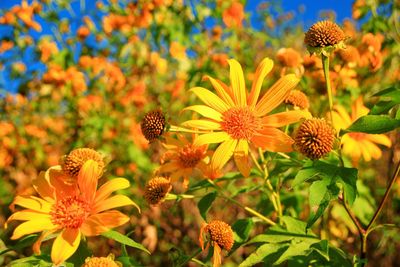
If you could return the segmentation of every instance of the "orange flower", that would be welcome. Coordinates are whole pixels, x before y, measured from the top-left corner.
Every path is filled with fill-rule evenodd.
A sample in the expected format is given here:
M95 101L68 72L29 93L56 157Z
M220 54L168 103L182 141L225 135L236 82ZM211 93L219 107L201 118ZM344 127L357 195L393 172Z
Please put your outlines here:
M3 40L0 45L0 53L3 53L13 48L14 47L14 43L11 41Z
M186 50L184 46L179 43L174 41L175 42L171 42L169 51L172 57L179 60L187 58L186 57Z
M233 27L240 27L244 18L244 9L243 5L239 2L233 2L230 6L230 7L224 10L222 17L223 21L226 26L230 28Z
M35 11L35 7L33 4L29 7L28 1L24 0L23 2L22 0L21 6L15 6L12 8L12 12L14 12L17 17L29 28L33 28L35 30L39 32L42 30L41 25L33 20L33 16Z
M173 138L169 135L165 137L166 141L163 145L168 151L163 155L162 160L162 164L159 169L159 173L170 173L170 177L172 181L177 180L182 177L184 186L187 187L189 182L189 178L197 168L198 170L202 170L206 167L207 159L207 145L196 146L181 134L177 134L177 139Z
M214 220L207 224L203 224L200 230L200 234L199 239L200 245L203 251L209 247L210 243L208 243L206 248L204 248L204 234L207 234L210 240L211 244L214 248L213 263L213 267L217 267L221 265L221 250L224 249L227 251L230 251L234 243L233 232L230 226L226 223L222 221L218 220Z
M58 54L58 48L56 43L52 41L47 38L42 38L44 39L41 39L37 47L41 54L41 61L43 62L47 62L50 58L51 56L56 54L57 52Z
M351 132L353 133L348 133L342 136L341 142L343 154L349 155L355 164L357 164L361 155L365 161L369 161L372 159L379 159L382 155L381 149L376 145L379 144L390 148L391 144L390 138L383 134L370 134L358 132ZM343 106L337 105L334 107L334 111L332 115L333 121L333 125L337 131L348 128L352 123L362 116L367 115L369 110L363 103L362 97L360 97L353 103L351 116L348 114Z
M80 244L81 236L97 236L129 221L129 217L116 210L109 209L129 205L133 205L140 209L134 202L124 195L117 195L110 197L111 192L129 187L129 181L123 178L116 178L107 182L97 190L99 171L96 161L88 160L83 166L79 172L76 184L69 185L62 182L59 177L63 175L60 166L52 167L45 172L41 172L38 178L33 181L34 187L40 196L17 196L11 205L18 205L27 209L13 213L6 222L17 221L25 221L15 228L11 239L15 240L32 233L43 232L32 248L39 254L41 242L52 234L57 234L50 253L52 260L55 265L61 264L74 253Z
M294 142L292 138L278 128L298 121L304 117L309 117L310 113L306 111L296 110L266 115L281 104L293 88L298 84L299 80L293 73L282 77L259 99L260 92L264 78L273 67L273 61L266 57L259 65L256 71L251 90L249 94L246 89L243 71L239 63L233 59L229 60L231 87L218 80L206 76L217 92L218 96L203 87L197 87L190 89L207 105L196 105L185 108L188 110L193 110L206 118L198 120L191 120L184 122L183 126L210 132L200 134L194 142L195 146L214 143L221 143L215 151L211 160L212 170L220 170L233 155L237 167L244 176L248 176L250 172L250 164L248 155L250 144L274 152L289 152L293 150L292 146Z

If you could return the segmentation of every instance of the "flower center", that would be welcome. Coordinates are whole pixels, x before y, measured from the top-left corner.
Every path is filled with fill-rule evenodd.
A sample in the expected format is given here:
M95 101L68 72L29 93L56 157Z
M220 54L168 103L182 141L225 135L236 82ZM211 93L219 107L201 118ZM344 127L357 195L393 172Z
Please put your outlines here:
M234 107L224 112L221 124L221 128L226 132L234 139L243 139L250 140L253 136L261 127L261 120L257 117L254 114L248 107Z
M79 228L88 216L90 212L90 205L85 201L77 196L69 196L59 201L53 206L53 210L50 213L52 217L51 219L53 223L58 225L64 228Z
M179 165L184 168L193 168L198 164L200 160L204 158L205 154L205 146L197 147L193 147L192 144L188 144L183 147L183 148L179 150L178 155L179 161Z

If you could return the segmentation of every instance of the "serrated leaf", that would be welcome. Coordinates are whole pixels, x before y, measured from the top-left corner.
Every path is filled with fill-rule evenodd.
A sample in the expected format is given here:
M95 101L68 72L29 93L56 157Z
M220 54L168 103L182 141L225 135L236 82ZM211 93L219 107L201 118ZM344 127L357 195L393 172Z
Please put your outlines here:
M198 203L198 207L201 215L205 221L207 221L206 216L206 215L217 195L215 191L203 196Z
M103 235L104 237L112 239L122 244L139 249L149 254L152 254L141 244L136 242L132 239L116 231L112 230L109 231L101 234Z
M349 128L340 131L340 135L352 132L360 132L372 134L379 134L388 132L393 130L400 126L400 120L392 118L386 115L365 115L356 120Z

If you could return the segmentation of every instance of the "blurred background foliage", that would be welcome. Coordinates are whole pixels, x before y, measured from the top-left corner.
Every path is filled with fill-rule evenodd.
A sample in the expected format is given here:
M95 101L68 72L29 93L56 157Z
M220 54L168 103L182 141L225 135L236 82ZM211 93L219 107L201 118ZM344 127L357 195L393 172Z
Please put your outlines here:
M74 148L88 147L104 153L111 159L105 177L122 176L130 180L132 186L126 193L144 209L140 215L132 211L131 223L120 231L131 232L135 240L144 244L152 253L151 257L139 251L132 250L129 254L141 264L147 266L169 265L174 255L191 254L198 246L198 232L202 220L195 202L189 199L165 202L161 207L149 207L142 198L145 183L151 178L163 152L159 143L149 144L141 134L140 122L146 112L159 107L166 112L169 122L176 125L191 115L181 109L196 102L194 96L186 92L195 85L210 88L209 82L201 80L206 74L229 83L229 69L226 59L235 58L242 64L246 79L251 85L256 65L265 57L273 58L275 68L265 81L265 89L282 74L293 72L302 77L300 87L310 99L310 111L316 116L322 116L327 104L322 67L316 58L309 55L303 43L304 25L294 22L295 12L283 12L279 2L267 1L259 4L251 16L256 16L259 23L255 28L250 22L250 14L244 11L245 1L179 1L165 0L131 1L96 1L42 0L25 2L0 12L0 25L5 33L0 42L0 188L0 222L2 226L10 214L9 205L15 195L32 193L31 181L39 172L59 163L59 159ZM400 42L399 1L357 0L353 3L352 17L339 22L348 37L347 45L353 49L349 56L336 53L332 56L331 75L337 102L350 108L351 101L361 95L369 107L376 101L371 96L378 91L398 83L400 78ZM382 161L369 163L361 162L356 214L367 223L376 205L374 199L381 196L394 163L400 159L398 137L392 134L393 147L385 152ZM330 242L351 254L357 252L356 231L340 205L333 204L324 219L329 227L324 235ZM372 254L371 266L391 266L398 261L398 232L385 231L373 234ZM256 178L229 181L227 188L239 201L257 207L260 212L267 215L273 211L267 197L252 188L258 182ZM307 195L302 187L283 192L282 199L285 214L300 218L307 218ZM209 212L209 218L224 218L232 224L238 219L248 220L242 210L233 206L225 207L225 201L217 198ZM120 254L120 246L111 241L98 238L89 240L88 247L95 255ZM400 198L398 185L392 201L386 208L385 217L395 224L399 223ZM225 262L226 266L235 266L250 254L254 247L239 247ZM274 161L271 176L278 179L284 171L284 180L293 178L298 169L285 166L280 170L281 161ZM28 247L0 256L0 264L6 264L10 259L31 255ZM3 245L13 243L9 240L10 229L0 231ZM263 232L264 226L251 221L252 234ZM335 20L335 12L323 12L320 17ZM191 182L195 184L202 177L194 175ZM12 93L8 87L16 88Z

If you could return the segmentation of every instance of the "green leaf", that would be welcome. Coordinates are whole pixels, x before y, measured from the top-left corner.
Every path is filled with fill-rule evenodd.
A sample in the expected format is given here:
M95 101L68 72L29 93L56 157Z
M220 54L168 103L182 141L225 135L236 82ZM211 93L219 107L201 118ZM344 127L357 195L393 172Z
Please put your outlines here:
M253 266L258 263L262 262L265 264L269 262L271 263L275 262L276 258L284 252L288 246L287 244L263 244L254 252L247 257L239 266L240 267L249 267ZM273 259L265 259L269 257Z
M290 232L300 234L306 234L306 223L302 221L292 217L288 216L282 216L282 220L285 224L288 232Z
M313 183L310 187L309 197L310 211L310 216L307 224L307 228L310 228L316 221L320 217L321 217L327 207L332 199L336 199L340 191L336 184L335 184L333 179L327 178L322 179L324 180L317 181Z
M104 237L112 239L122 244L139 249L149 254L152 254L141 244L136 242L132 239L116 231L112 230L109 231L101 234L104 236Z
M327 240L322 240L319 242L311 245L310 249L315 251L321 255L324 258L328 261L329 261L329 245Z
M307 255L309 252L310 246L319 241L313 240L307 240L309 241L304 241L297 243L292 243L279 258L275 263L277 265L282 263L287 260L295 256L303 255Z
M386 115L365 115L356 120L350 127L344 130L341 130L340 135L352 132L360 132L372 134L379 134L388 132L393 130L400 126L400 120L392 118Z
M214 191L202 197L198 203L198 207L201 215L205 221L207 221L206 216L207 213L211 206L211 205L216 198L217 193Z
M240 219L235 222L232 226L232 230L234 231L235 235L235 242L242 243L246 241L249 237L251 229L253 228L254 224L253 220L251 218L248 218L244 219Z

